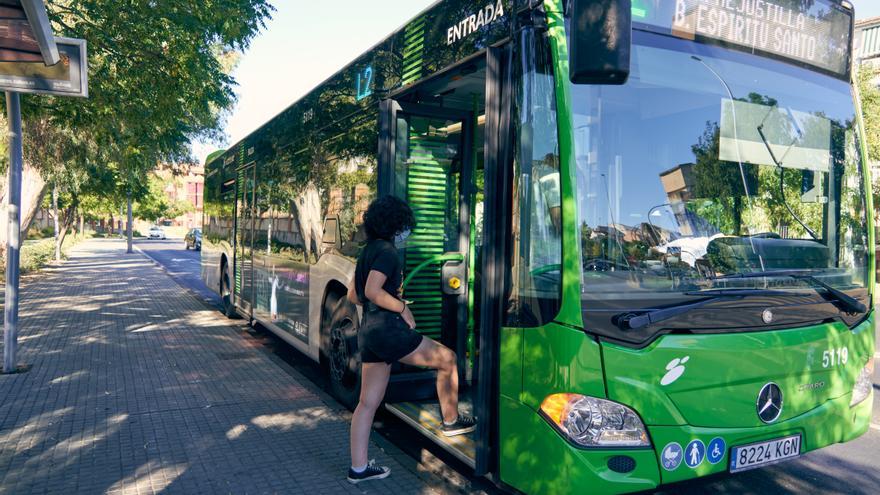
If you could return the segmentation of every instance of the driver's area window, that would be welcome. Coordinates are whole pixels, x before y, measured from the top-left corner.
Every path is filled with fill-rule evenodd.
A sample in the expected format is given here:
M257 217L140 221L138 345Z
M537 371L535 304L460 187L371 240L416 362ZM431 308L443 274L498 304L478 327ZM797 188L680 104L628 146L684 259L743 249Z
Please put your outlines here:
M513 234L512 264L510 297L506 316L507 326L522 327L540 326L553 320L559 310L561 293L561 202L560 165L554 81L552 62L546 43L541 37L524 34L519 49L523 51L516 76L514 120L516 124L514 141Z

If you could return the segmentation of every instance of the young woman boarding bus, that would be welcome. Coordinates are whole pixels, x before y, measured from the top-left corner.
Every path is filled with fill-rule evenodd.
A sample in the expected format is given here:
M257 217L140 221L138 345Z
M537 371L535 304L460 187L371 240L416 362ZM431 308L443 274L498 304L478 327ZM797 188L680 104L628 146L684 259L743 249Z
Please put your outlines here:
M437 369L437 390L443 418L442 433L447 436L465 434L475 429L475 419L458 412L458 372L455 352L415 331L416 323L413 315L402 296L403 272L397 249L401 247L415 226L414 214L407 203L393 196L386 196L372 202L365 213L364 222L368 243L358 258L354 282L348 293L348 300L363 307L363 317L358 339L362 365L360 399L352 417L351 436L351 465L347 480L352 483L388 477L390 469L367 461L369 436L374 415L384 396L391 372L391 364L398 362L414 366Z

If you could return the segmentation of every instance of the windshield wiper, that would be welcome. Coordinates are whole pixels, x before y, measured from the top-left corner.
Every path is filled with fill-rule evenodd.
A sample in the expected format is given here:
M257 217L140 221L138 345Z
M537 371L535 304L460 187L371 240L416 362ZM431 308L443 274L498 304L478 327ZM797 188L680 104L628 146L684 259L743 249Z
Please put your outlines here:
M757 128L760 137L772 160L779 170L780 188L781 201L789 213L805 230L813 239L818 241L820 239L815 232L806 225L794 211L789 204L785 196L784 183L784 168L781 163L776 157L763 131L764 124L762 122ZM789 147L789 150L794 144L794 140Z
M671 306L665 308L653 309L640 314L631 312L622 314L615 317L616 323L621 329L626 329L636 330L686 313L720 299L730 299L735 300L757 296L802 296L797 293L778 290L762 289L733 289L713 289L684 293L690 296L702 296L706 298L693 302L688 302Z
M779 276L789 277L798 280L802 280L809 283L814 288L821 288L844 306L846 311L852 313L864 313L868 310L865 304L815 277L811 271L785 270L739 273L716 278L712 280L719 280L743 278L755 278Z

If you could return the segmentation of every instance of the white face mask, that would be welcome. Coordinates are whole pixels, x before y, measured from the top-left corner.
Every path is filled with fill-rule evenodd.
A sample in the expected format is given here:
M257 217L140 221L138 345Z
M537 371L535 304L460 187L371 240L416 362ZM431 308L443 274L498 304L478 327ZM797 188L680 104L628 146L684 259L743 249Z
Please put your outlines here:
M411 234L411 229L407 229L400 233L395 236L394 241L395 246L399 248L403 246L407 239Z

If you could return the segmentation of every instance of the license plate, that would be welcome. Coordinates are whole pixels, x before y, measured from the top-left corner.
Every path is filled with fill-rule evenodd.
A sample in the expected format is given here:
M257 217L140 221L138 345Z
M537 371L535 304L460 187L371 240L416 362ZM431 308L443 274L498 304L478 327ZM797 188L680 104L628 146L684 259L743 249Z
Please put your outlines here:
M738 472L780 462L800 455L801 447L801 435L795 435L787 437L735 447L731 448L730 463L730 472Z

